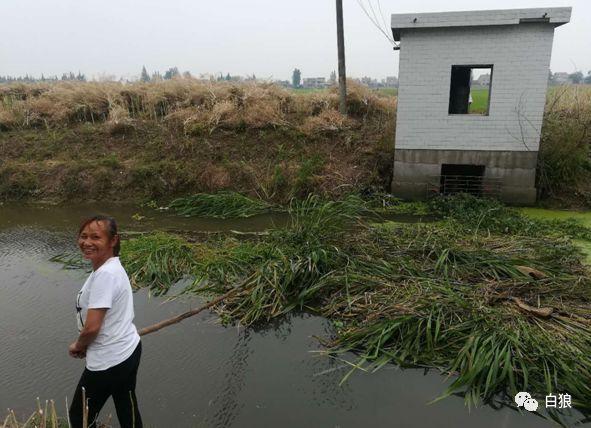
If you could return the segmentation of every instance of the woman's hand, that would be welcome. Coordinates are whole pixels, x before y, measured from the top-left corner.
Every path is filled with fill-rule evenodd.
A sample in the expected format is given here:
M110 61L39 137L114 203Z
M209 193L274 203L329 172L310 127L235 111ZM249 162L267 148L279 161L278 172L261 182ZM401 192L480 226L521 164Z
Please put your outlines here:
M96 309L90 309L88 310L84 327L76 341L69 345L69 355L75 358L85 358L87 348L94 340L100 331L107 309L108 308L100 308Z
M68 351L70 356L74 358L85 358L86 354L86 348L81 346L78 341L76 341L69 345Z

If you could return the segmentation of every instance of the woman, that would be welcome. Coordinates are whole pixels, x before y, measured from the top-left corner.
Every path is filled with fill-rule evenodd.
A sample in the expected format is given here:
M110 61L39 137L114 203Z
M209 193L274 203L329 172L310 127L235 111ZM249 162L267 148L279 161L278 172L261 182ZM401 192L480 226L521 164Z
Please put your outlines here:
M141 353L141 342L136 328L133 323L134 314L132 290L128 277L119 260L120 240L115 219L105 216L95 216L86 220L81 224L78 234L78 245L84 258L91 261L93 269L77 296L76 303L78 327L80 333L78 339L69 346L69 355L75 358L86 358L86 367L77 386L69 412L72 428L83 427L83 389L88 405L88 426L95 426L98 415L109 396L113 397L119 422L122 428L132 427L141 428L142 424L135 393L136 379Z

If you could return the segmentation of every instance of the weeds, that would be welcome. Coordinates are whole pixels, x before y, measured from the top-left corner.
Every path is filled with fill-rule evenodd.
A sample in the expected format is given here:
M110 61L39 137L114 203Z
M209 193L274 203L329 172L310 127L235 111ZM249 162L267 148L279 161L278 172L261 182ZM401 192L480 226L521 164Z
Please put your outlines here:
M234 192L218 192L214 194L206 194L202 193L187 197L179 198L173 201L168 207L172 209L179 215L189 217L205 217L226 219L229 218L246 218L265 213L269 213L273 210L274 206L258 199L252 199Z
M195 255L192 247L181 238L162 233L158 233L137 239L132 239L125 242L125 250L121 254L121 259L129 275L133 287L144 286L150 287L157 295L167 291L170 286L191 272L195 262Z
M453 220L460 227L468 229L488 231L498 233L522 235L527 236L542 236L549 235L564 236L574 239L584 239L591 240L591 231L577 220L535 220L529 218L515 209L510 208L495 200L489 199L480 199L464 193L453 197L438 197L431 200L429 207L431 213Z
M19 421L14 411L9 409L3 423L0 422L0 428L67 428L71 427L68 418L58 416L54 400L45 401L43 408L38 397L37 399L37 410L27 419L23 422ZM88 406L83 406L84 417L83 418L82 428L87 428L91 427L100 428L111 428L110 420L106 423L98 421L89 425L87 421ZM66 400L66 408L67 406L67 398Z
M591 93L586 86L559 87L549 92L543 124L538 166L538 185L547 196L558 196L562 193L573 193L571 189L576 189L580 196L591 201L591 194L588 184L591 173Z

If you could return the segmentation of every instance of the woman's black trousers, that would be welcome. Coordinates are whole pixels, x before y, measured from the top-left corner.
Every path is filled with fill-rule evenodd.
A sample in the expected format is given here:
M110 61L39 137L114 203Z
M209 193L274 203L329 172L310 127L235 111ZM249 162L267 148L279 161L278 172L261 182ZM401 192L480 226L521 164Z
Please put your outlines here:
M135 393L136 380L141 354L141 342L139 342L132 355L124 361L106 370L98 371L92 371L85 369L77 386L69 411L69 415L72 428L83 428L83 401L82 388L84 388L88 406L88 427L93 428L97 426L97 419L100 411L109 397L113 397L117 415L121 428L143 428L142 422Z

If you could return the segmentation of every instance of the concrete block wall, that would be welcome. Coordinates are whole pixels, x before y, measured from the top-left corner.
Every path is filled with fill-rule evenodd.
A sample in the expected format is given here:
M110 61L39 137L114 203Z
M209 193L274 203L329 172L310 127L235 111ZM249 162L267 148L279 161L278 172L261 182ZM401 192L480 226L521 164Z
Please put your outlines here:
M528 23L516 25L401 29L401 41L398 104L396 135L396 149L462 150L512 151L538 151L546 95L554 26L543 23ZM448 115L452 65L471 65L493 64L489 115Z

